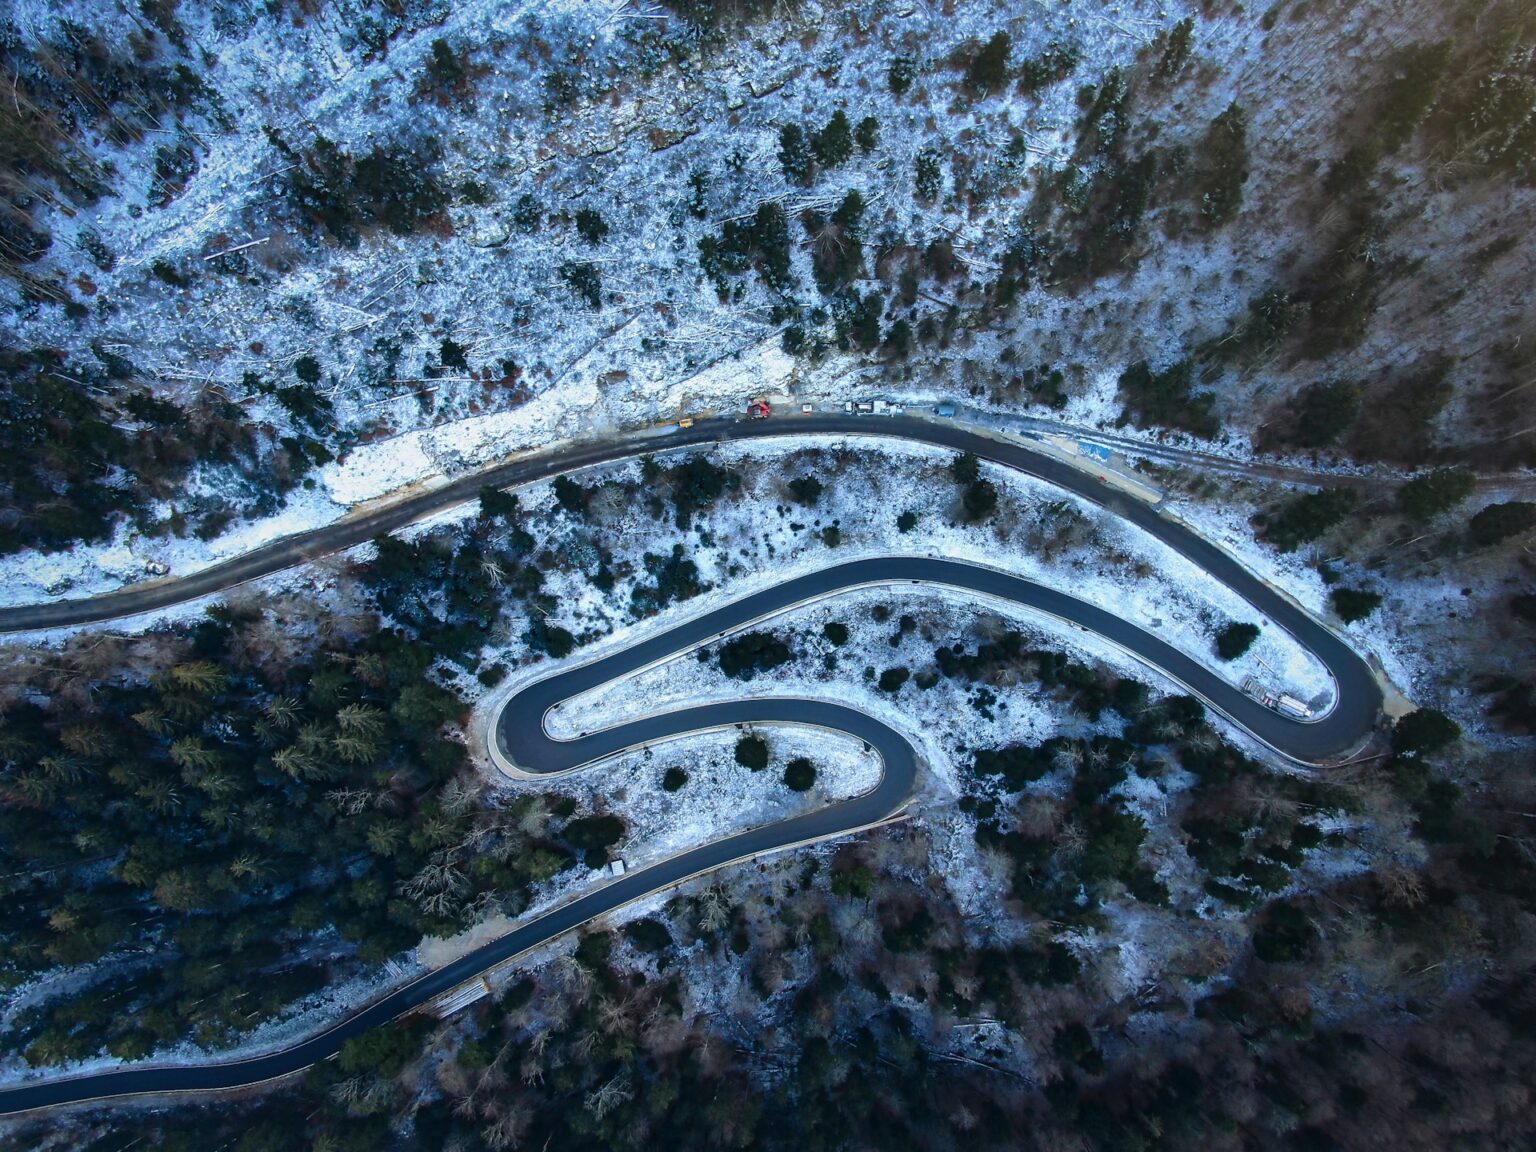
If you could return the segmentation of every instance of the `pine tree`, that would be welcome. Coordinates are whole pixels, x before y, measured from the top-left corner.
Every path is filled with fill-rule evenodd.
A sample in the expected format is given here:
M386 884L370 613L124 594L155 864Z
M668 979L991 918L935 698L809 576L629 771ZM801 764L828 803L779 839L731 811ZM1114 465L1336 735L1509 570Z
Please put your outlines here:
M811 147L817 161L824 167L835 167L844 163L852 156L854 144L851 125L843 110L837 109L824 128L816 133L812 141Z

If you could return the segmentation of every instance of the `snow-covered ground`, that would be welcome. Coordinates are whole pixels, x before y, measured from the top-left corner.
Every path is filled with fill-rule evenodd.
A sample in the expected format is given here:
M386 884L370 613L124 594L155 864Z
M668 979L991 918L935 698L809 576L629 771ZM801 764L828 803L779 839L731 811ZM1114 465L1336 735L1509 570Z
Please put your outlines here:
M979 381L1008 361L1062 365L1072 398L1064 416L1090 426L1115 419L1118 370L1139 357L1162 365L1223 328L1305 243L1289 213L1267 210L1296 187L1297 153L1332 154L1329 102L1307 88L1337 86L1395 35L1379 2L1332 14L1332 36L1286 20L1267 30L1252 12L1214 13L1186 4L1068 2L1046 9L805 4L701 55L662 64L646 38L658 29L618 3L497 4L472 0L415 28L392 28L385 52L371 50L345 11L278 36L262 13L188 8L177 11L231 122L198 131L203 154L183 193L162 207L146 195L159 141L90 144L119 174L114 194L65 215L38 208L63 241L92 228L119 256L105 271L74 243L56 242L36 271L75 280L88 274L101 300L134 299L134 308L70 319L54 307L32 308L21 320L28 341L88 353L91 340L125 348L155 390L185 399L210 382L244 402L252 422L283 431L290 419L270 396L248 394L245 372L290 382L294 360L309 353L321 360L345 458L325 468L290 516L308 526L339 514L319 492L346 506L484 456L725 406L784 381L811 399L834 399L849 373L890 371L836 352L822 365L792 362L779 349L773 296L749 274L739 299L722 302L698 269L697 241L768 199L796 209L862 189L885 235L916 248L946 236L977 275L992 270L1017 231L1027 189L1057 174L1072 153L1078 87L1132 61L1181 16L1196 15L1195 56L1178 86L1138 86L1135 115L1161 121L1160 143L1195 144L1206 123L1235 98L1248 110L1253 169L1243 223L1211 236L1159 238L1120 274L1070 291L1036 283L995 332L964 328L896 388L911 395L974 395L980 405L1016 411L1028 398L995 398ZM356 250L313 240L278 214L288 195L268 125L302 148L317 130L351 151L420 132L443 142L443 186L477 180L491 199L453 204L450 229L408 236L372 232ZM1068 43L1082 56L1071 77L1033 94L974 100L954 91L959 72L943 61L1004 27L1013 34L1015 63ZM776 163L777 128L791 118L816 128L836 109L879 120L880 142L802 189ZM82 0L17 9L23 38L56 36L64 19L100 29L114 43L139 29L135 17ZM479 72L467 101L423 99L420 88L439 37ZM600 267L610 297L601 312L581 308L560 285L557 268L573 259ZM964 149L945 163L945 193L932 205L917 199L909 173L922 149ZM121 554L100 573L44 563L25 592L74 579L77 594L135 569ZM899 100L886 91L885 72L894 54L911 53L920 68L914 92ZM217 274L201 257L250 238L251 275ZM578 206L601 210L612 231L596 246L575 236L569 216ZM184 261L198 271L192 288L175 289L149 274L155 260ZM470 370L440 371L436 349L446 336L469 349ZM1229 382L1222 404L1237 406L1273 385L1265 378ZM797 304L815 306L807 253L796 243ZM547 83L556 68L568 69L576 98L550 107ZM702 220L683 209L693 172L709 177ZM512 218L522 195L540 200L541 226L523 232ZM1441 194L1426 219L1438 238L1460 218ZM1416 354L1377 342L1367 357L1373 369ZM178 573L205 562L198 546L167 550ZM518 388L498 384L505 360L519 365ZM1247 436L1238 430L1218 450L1245 454ZM1005 162L1002 150L1017 136L1025 153ZM1172 206L1154 204L1148 236Z
M947 473L953 453L921 445L870 438L792 438L722 445L711 457L743 474L743 490L698 518L697 529L707 532L712 543L692 550L703 579L714 588L706 600L688 605L695 612L804 572L868 555L935 555L985 564L1061 589L1137 624L1212 666L1234 685L1252 674L1325 710L1333 701L1333 683L1320 663L1284 631L1264 620L1237 595L1153 537L1094 505L1045 482L985 463L982 473L998 487L1001 502L994 521L980 526L956 523L958 489ZM626 600L598 597L579 573L566 573L558 591L562 623L575 630L621 631L611 642L628 642ZM636 559L676 534L633 508L601 529L618 555ZM1260 638L1243 658L1220 663L1213 652L1214 634L1229 620L1260 624ZM818 476L825 488L814 508L795 506L787 499L786 483L803 475ZM547 486L536 486L526 497L529 508L549 513ZM836 523L842 540L835 549L824 546L816 533ZM587 484L604 477L635 477L634 464L587 476ZM1285 589L1292 574L1271 564L1263 573ZM905 511L918 515L913 531L902 534L896 522Z

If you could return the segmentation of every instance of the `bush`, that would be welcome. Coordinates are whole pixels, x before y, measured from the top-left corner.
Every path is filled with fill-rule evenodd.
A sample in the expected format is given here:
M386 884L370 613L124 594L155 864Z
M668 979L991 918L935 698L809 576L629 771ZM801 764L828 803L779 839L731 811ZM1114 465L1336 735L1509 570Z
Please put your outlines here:
M785 176L793 182L804 185L811 182L813 168L813 156L810 142L807 138L804 130L797 122L781 126L778 158Z
M539 231L543 220L544 211L541 202L531 193L525 193L518 198L513 208L513 222L520 231L529 234Z
M1009 60L1012 44L1010 35L1004 31L998 31L988 42L970 63L965 78L967 86L974 92L985 95L997 92L1007 83L1009 72Z
M1192 393L1193 367L1191 360L1184 359L1159 372L1153 372L1146 361L1139 361L1128 367L1119 377L1118 388L1123 405L1122 418L1141 428L1157 425L1181 429L1204 438L1214 438L1220 431L1220 423L1213 410L1215 398L1211 392Z
M1319 935L1311 921L1299 908L1289 903L1277 903L1268 908L1264 922L1254 937L1254 953L1266 963L1283 963L1300 961L1306 959Z
M626 937L636 949L644 953L655 954L664 951L674 943L670 932L664 923L654 917L647 917L627 924L622 930Z
M1469 524L1469 540L1475 548L1489 546L1526 531L1536 525L1536 504L1528 502L1509 502L1489 505L1473 516Z
M830 621L823 626L822 633L825 638L834 645L839 647L845 644L849 638L849 630L845 624L835 621Z
M919 153L916 159L915 191L918 199L927 202L935 201L943 190L943 176L939 153L932 149L925 149Z
M904 534L908 533L914 529L918 522L918 517L916 512L909 510L901 513L898 517L896 523L898 531Z
M1314 539L1343 520L1355 506L1355 495L1347 489L1335 488L1296 497L1281 506L1276 513L1265 520L1264 536L1282 552L1294 551L1303 543Z
M346 1041L338 1056L338 1064L344 1072L353 1075L366 1074L388 1080L399 1074L416 1054L426 1034L434 1025L426 1016L415 1016L366 1031Z
M950 471L952 478L958 483L967 485L972 484L980 479L980 467L979 460L974 453L967 452L958 455L951 460Z
M467 353L470 346L460 344L448 337L444 337L440 342L439 357L441 364L445 367L468 369Z
M1250 623L1243 623L1231 622L1216 635L1216 650L1221 659L1229 661L1237 658L1244 654L1258 638L1260 631L1258 627Z
M963 505L966 522L978 523L986 520L996 511L998 496L995 486L988 480L979 480L966 487L963 496Z
M1345 623L1352 623L1367 617L1382 603L1382 596L1377 593L1359 589L1345 588L1335 588L1330 595L1330 604L1334 613Z
M770 752L769 747L763 736L749 735L741 738L735 747L735 759L737 764L753 771L761 771L768 765Z
M1406 757L1415 757L1440 751L1461 737L1461 728L1455 721L1436 709L1420 708L1399 719L1392 730L1392 749L1395 754Z
M770 670L790 661L794 656L787 644L769 632L753 632L736 637L721 646L718 657L720 670L729 677L746 681L752 679L757 672Z
M1373 121L1373 133L1378 136L1385 151L1393 152L1405 144L1436 103L1451 54L1451 43L1442 41L1437 43L1412 45L1399 53L1390 71L1391 78L1380 91Z
M786 766L784 774L784 781L787 787L794 791L801 792L807 791L814 785L817 775L815 766L811 760L802 757L791 760Z
M790 243L786 215L778 202L760 204L753 219L725 221L720 237L704 236L698 242L700 266L714 282L718 292L724 295L729 287L725 277L755 268L766 286L775 291L785 291L794 284L790 271Z
M306 151L294 152L274 130L268 132L275 147L292 162L289 178L293 201L302 215L325 229L339 244L354 249L361 240L361 229L382 224L398 235L410 235L423 222L439 214L448 204L448 194L435 182L439 152L436 144L429 140L375 147L366 155L356 158L341 151L334 142L320 135Z
M862 119L854 131L854 137L861 152L869 155L879 144L879 124L877 119L872 115Z
M608 225L600 213L592 209L582 208L575 213L575 226L578 233L588 244L597 245L607 236L610 230Z
M815 476L805 476L792 481L788 485L789 492L796 503L805 506L814 506L818 501L823 490L821 482Z
M1211 226L1218 227L1232 218L1242 205L1242 187L1248 176L1247 129L1246 117L1241 107L1234 102L1212 122L1201 147L1201 197L1200 214Z
M663 790L670 793L674 793L682 789L688 781L688 774L681 768L675 766L667 769L663 776L662 785Z
M1417 521L1427 521L1465 501L1473 492L1476 482L1475 476L1467 470L1458 468L1443 468L1417 476L1406 483L1397 493L1397 504L1404 514Z
M830 168L844 164L852 155L854 144L852 127L844 111L838 108L833 114L824 128L815 133L811 142L811 150L816 159L823 167Z
M1509 602L1509 609L1511 614L1518 619L1530 624L1536 624L1536 593L1527 592L1515 595Z
M613 815L601 815L575 819L568 822L564 830L564 837L571 846L583 851L593 851L604 850L618 842L624 834L626 824L620 817Z
M1311 384L1299 394L1294 403L1294 428L1289 438L1291 442L1301 447L1314 448L1323 447L1336 441L1353 421L1360 410L1361 395L1358 385L1344 381Z
M597 267L588 262L566 262L559 266L558 274L569 290L593 310L600 310L602 306L602 295L601 277Z
M576 637L565 628L549 624L543 615L539 615L531 621L529 627L522 638L532 650L546 653L554 659L563 659L573 651L576 645Z
M891 62L888 69L887 80L890 91L898 97L909 91L917 73L916 62L911 57L897 56Z
M1190 56L1193 44L1194 21L1191 17L1180 20L1170 31L1165 41L1162 55L1155 70L1156 75L1159 80L1167 81L1175 78L1182 69Z
M911 676L910 671L904 667L895 667L884 670L881 674L878 681L878 686L881 691L894 694L898 692Z

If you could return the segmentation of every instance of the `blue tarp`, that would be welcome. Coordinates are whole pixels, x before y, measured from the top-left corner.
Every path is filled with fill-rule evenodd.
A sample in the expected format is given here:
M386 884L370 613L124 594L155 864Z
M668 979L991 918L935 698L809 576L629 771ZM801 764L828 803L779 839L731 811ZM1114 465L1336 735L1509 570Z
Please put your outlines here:
M1097 459L1106 463L1110 461L1112 454L1112 450L1106 447L1078 440L1077 445L1078 451L1081 455Z

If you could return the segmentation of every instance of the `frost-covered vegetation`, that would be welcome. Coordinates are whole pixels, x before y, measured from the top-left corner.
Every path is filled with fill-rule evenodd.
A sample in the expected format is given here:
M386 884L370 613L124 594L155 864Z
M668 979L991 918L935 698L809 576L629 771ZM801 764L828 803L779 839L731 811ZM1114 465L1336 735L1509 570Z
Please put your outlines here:
M862 592L786 615L564 707L552 722L576 729L707 697L795 691L851 702L909 733L928 768L904 824L715 875L642 903L495 976L495 996L440 1024L420 1015L351 1040L337 1061L237 1105L17 1122L3 1139L18 1147L583 1147L1502 1148L1531 1143L1533 881L1528 763L1536 724L1536 575L1530 566L1533 335L1524 301L1536 166L1536 32L1521 2L1211 4L697 0L633 3L66 3L14 6L0 21L0 537L9 601L108 588L171 562L179 571L512 451L775 398L826 402L879 391L1218 451L1247 468L1235 482L1147 462L1174 509L1360 643L1407 692L1360 761L1319 774L1286 768L1151 673L1089 637L930 593ZM489 490L454 523L408 532L131 637L83 633L7 650L0 682L0 968L6 1072L261 1045L324 984L370 989L483 932L584 889L615 855L636 864L868 788L870 756L802 730L717 734L532 788L472 764L488 704L513 683L784 575L871 552L929 552L995 564L1112 608L1241 683L1252 676L1325 709L1334 690L1314 660L1197 570L1099 510L966 456L899 452L858 439L663 455L510 494ZM1331 468L1328 483L1281 490L1262 479L1270 457Z

